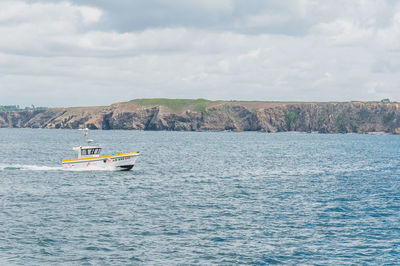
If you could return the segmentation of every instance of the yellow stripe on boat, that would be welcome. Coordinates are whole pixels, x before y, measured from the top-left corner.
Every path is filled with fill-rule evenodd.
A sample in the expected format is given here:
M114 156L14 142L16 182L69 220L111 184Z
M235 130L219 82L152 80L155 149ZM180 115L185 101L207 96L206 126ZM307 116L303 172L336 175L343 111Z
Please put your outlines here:
M87 158L74 159L62 160L63 163L68 162L80 161L89 160L95 160L105 158L109 158L121 156L133 155L137 155L140 153L138 152L130 152L132 153L127 153L112 155L103 156Z

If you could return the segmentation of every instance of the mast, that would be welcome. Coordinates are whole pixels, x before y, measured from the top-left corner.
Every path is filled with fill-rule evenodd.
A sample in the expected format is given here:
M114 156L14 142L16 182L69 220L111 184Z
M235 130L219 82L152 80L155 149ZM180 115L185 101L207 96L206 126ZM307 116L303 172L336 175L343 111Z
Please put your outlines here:
M85 141L87 145L89 145L88 136L88 128L84 128L83 130L84 136L84 141Z

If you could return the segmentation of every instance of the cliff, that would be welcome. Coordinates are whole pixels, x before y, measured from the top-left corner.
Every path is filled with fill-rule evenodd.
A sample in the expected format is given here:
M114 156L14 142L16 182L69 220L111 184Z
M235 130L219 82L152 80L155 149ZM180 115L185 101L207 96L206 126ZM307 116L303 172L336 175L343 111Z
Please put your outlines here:
M384 132L394 134L400 134L400 104L375 102L317 103L249 102L193 100L143 99L129 102L113 104L109 106L69 108L55 108L44 110L39 110L0 112L0 128L68 128L72 129L86 127L93 129L155 130L196 131L252 131L275 132L295 131L301 132L340 133L357 133Z

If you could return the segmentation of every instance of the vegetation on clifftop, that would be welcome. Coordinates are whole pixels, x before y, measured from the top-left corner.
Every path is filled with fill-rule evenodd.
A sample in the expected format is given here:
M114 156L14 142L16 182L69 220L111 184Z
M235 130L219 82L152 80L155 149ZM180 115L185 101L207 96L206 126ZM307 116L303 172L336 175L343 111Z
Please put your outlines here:
M206 113L207 109L207 105L205 104L215 102L205 99L177 99L157 98L151 98L147 99L136 99L129 101L143 106L164 106L174 111L181 111L190 108L195 111L204 112Z
M0 112L20 111L40 110L44 110L49 109L46 107L36 107L33 105L30 107L26 107L22 108L18 105L0 105Z

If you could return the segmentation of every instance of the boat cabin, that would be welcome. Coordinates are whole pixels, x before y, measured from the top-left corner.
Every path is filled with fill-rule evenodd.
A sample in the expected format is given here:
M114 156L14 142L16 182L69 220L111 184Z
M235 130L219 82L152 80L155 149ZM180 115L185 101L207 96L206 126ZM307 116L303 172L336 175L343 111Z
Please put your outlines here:
M78 146L80 147L75 147L72 149L78 152L78 159L83 158L88 158L99 157L101 152L101 147L97 146Z

